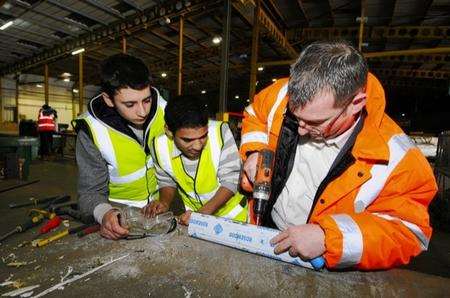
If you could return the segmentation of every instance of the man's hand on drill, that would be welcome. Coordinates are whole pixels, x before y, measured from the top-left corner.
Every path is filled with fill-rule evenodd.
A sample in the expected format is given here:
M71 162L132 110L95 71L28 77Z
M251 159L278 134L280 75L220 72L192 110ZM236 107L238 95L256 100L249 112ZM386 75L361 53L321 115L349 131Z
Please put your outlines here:
M128 230L122 227L119 222L119 217L117 216L121 213L117 210L113 209L104 214L100 231L101 236L105 238L115 240L126 237L128 234Z
M304 225L291 226L277 235L270 241L272 245L276 244L274 250L275 254L280 254L289 250L289 254L293 257L299 257L304 260L310 260L315 258L324 254L325 250L325 236L324 232L320 226L316 224L302 224Z
M245 162L243 167L244 171L247 176L248 179L253 183L255 179L256 174L256 170L258 159L259 152L252 152L247 158Z

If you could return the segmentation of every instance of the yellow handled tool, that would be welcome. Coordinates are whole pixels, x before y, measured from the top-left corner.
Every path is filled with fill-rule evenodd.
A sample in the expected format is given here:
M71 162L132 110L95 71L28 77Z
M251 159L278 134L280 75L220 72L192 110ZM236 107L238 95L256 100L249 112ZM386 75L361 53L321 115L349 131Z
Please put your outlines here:
M42 239L38 239L32 242L32 245L36 247L41 247L53 241L55 241L62 238L67 235L69 235L69 229L67 229L54 235L48 238Z
M66 229L63 231L57 233L47 238L43 239L37 239L32 242L33 247L41 247L46 245L50 243L51 242L58 240L70 234L73 234L92 226L94 224L86 224L74 228Z

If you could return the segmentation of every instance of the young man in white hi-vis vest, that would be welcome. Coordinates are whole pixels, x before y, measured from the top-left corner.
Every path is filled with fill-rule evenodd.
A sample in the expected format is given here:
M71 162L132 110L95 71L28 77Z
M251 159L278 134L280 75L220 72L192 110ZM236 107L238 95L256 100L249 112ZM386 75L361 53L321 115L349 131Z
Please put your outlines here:
M158 192L157 184L153 162L149 149L152 139L164 132L164 108L166 103L157 90L150 85L150 75L148 69L142 61L134 57L123 54L117 54L105 60L101 69L101 94L91 99L88 105L88 111L75 120L74 126L78 133L76 151L76 155L79 171L78 189L80 210L85 214L92 215L101 225L101 235L106 238L113 239L118 239L128 235L128 231L119 225L118 212L110 203L116 203L140 207L144 207L157 196Z
M182 224L188 225L191 212L196 212L223 217L245 222L247 218L247 202L245 197L237 191L241 166L241 162L236 144L227 124L219 121L208 121L207 111L203 103L195 97L181 96L169 101L165 110L165 134L153 139L152 153L155 164L159 187L159 199L150 203L145 209L145 215L151 216L167 211L177 194L181 197L186 210L179 219Z

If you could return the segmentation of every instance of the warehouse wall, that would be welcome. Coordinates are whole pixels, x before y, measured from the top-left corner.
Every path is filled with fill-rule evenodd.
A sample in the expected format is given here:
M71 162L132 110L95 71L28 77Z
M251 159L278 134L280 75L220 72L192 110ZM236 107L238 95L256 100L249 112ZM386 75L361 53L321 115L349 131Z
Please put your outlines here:
M38 111L45 102L44 87L42 83L44 79L42 76L30 75L21 75L19 87L19 113L21 118L37 120ZM76 115L79 111L78 100L78 94L72 92L73 82L64 82L53 78L49 78L49 105L57 110L59 123L69 124L72 119L72 109L74 104ZM2 98L1 103L3 107L3 121L13 121L14 117L16 81L11 77L4 77L2 80ZM94 95L98 92L98 87L90 85L85 87L85 104ZM43 87L37 87L38 82ZM72 106L72 97L74 97L74 103Z

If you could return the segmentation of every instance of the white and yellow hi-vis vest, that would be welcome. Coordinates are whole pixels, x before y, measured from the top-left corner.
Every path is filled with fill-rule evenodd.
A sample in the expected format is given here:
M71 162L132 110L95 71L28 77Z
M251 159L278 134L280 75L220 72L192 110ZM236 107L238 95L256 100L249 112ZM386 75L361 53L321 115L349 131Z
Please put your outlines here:
M209 121L208 128L208 138L205 146L199 158L195 178L192 177L185 171L181 155L172 158L175 143L165 135L161 135L153 140L153 147L156 157L155 161L177 184L178 188L178 192L184 203L186 210L197 211L214 196L220 187L219 180L217 176L221 152L223 145L223 140L221 132L221 128L222 122L216 121ZM238 192L224 204L213 215L227 218L243 222L247 222L247 205L246 198Z
M75 120L76 125L85 122L89 128L94 142L107 164L109 175L109 200L115 202L137 207L144 207L148 202L158 198L158 189L153 160L150 154L147 155L142 145L137 141L131 137L109 126L89 113L87 112ZM158 95L157 104L157 109L144 134L144 144L147 143L150 147L154 138L164 133L164 110L166 103L164 99Z

